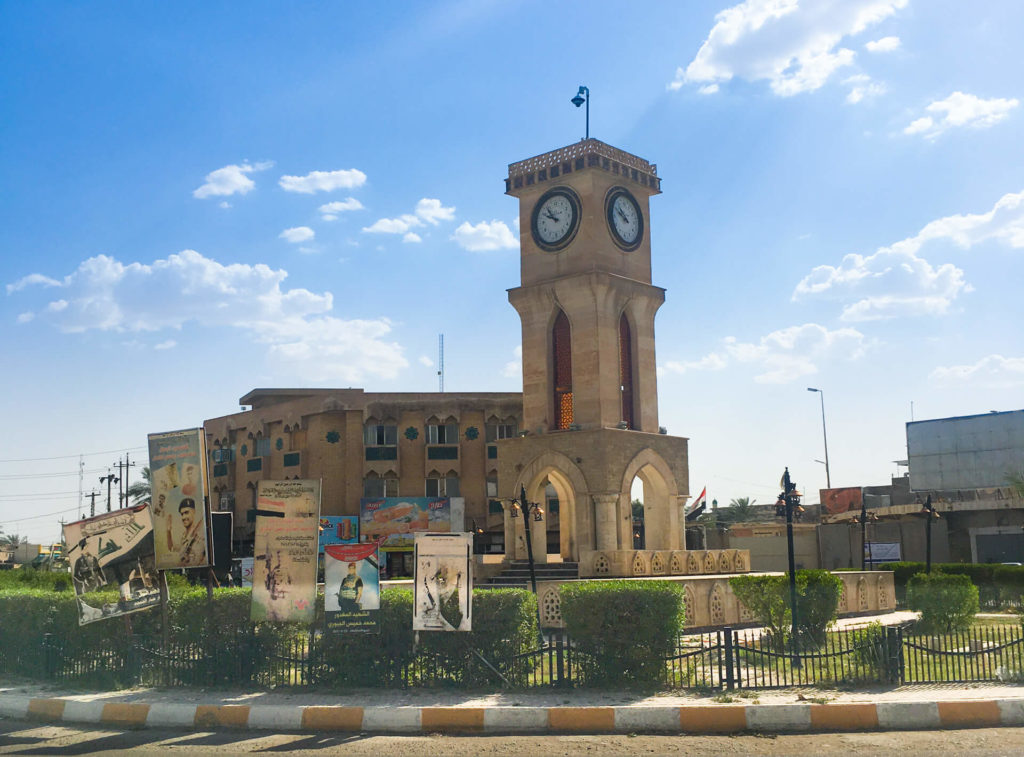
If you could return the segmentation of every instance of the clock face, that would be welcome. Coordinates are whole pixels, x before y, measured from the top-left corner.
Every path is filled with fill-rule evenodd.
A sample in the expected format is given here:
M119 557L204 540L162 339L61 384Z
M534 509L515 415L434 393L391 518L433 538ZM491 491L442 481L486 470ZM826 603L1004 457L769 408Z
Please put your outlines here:
M614 240L620 247L627 251L635 249L639 246L643 236L643 218L639 205L633 196L625 189L618 187L610 191L606 202L608 223Z
M574 238L579 222L579 200L568 188L556 188L543 195L534 207L531 226L532 234L537 245L546 251L555 251L563 248Z

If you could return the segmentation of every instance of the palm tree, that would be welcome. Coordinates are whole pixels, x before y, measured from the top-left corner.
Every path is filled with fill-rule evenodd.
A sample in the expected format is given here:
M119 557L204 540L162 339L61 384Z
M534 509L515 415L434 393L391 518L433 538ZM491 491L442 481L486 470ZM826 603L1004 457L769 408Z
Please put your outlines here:
M131 499L133 505L138 505L150 501L152 491L151 472L149 466L144 466L140 472L142 479L131 484L127 490L127 497Z
M733 498L728 506L717 511L717 513L712 513L712 517L717 523L725 525L739 523L754 519L754 506L757 502L748 497Z
M17 534L6 534L0 533L0 546L12 547L16 547L19 545L28 543L28 536L20 536Z

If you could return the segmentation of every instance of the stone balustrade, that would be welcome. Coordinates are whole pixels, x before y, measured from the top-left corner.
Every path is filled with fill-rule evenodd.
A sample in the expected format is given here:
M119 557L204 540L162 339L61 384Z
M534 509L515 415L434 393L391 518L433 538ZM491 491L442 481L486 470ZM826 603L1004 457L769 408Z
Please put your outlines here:
M750 571L750 550L724 549L720 550L596 550L582 553L579 565L581 578L599 578L725 574L745 573Z

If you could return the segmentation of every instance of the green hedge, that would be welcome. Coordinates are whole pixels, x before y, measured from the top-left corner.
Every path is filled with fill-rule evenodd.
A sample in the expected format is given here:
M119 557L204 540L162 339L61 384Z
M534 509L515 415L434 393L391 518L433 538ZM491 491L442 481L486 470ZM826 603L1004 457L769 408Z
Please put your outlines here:
M537 604L532 593L516 589L474 591L473 633L421 633L417 647L412 629L412 591L387 588L381 592L381 634L316 635L307 670L311 681L330 687L382 686L437 682L467 687L500 685L501 679L486 664L493 665L511 683L520 682L527 664L515 656L535 647L537 639ZM169 593L167 638L174 651L196 663L178 666L168 685L291 685L307 682L295 680L286 661L290 644L306 650L311 629L297 624L250 622L250 589L217 589L209 603L205 589L180 583ZM48 633L62 652L49 659L61 658L68 665L86 663L91 672L79 680L93 686L119 687L133 684L125 672L132 645L124 619L112 618L79 627L73 593L29 587L0 591L0 673L35 678L46 677L48 663L43 639ZM159 609L130 614L132 633L159 643L161 634ZM323 594L318 595L316 629L323 627Z
M979 591L979 601L986 605L1015 603L1019 602L1024 591L1024 566L1009 566L993 563L980 564L964 563L933 563L932 568L933 572L941 572L948 575L966 575ZM896 596L897 601L903 605L906 601L906 590L908 582L913 576L925 572L926 563L905 561L883 564L881 570L893 570Z
M978 590L967 575L950 575L938 572L929 574L920 573L910 578L907 585L907 603L910 609L922 613L915 628L922 634L941 634L967 631L979 609Z
M560 587L561 611L567 631L574 642L577 658L581 663L586 683L593 685L653 684L661 681L665 671L665 660L674 651L676 642L684 624L685 613L683 588L677 583L660 581L613 580L564 584Z

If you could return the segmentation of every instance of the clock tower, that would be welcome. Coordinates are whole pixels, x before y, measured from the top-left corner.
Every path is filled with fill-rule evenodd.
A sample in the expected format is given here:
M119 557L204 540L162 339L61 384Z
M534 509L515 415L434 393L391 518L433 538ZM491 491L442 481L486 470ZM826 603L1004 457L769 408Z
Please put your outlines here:
M519 437L499 443L497 474L502 495L515 498L524 486L529 501L542 502L553 486L558 502L558 542L563 560L579 561L582 575L647 575L653 567L640 565L656 550L664 550L657 559L664 563L684 547L682 506L688 496L687 439L668 436L658 425L654 321L666 293L651 283L650 198L662 191L656 165L595 139L587 140L509 165L505 193L519 199L521 283L507 293L522 322L523 428ZM635 478L643 480L647 551L635 549L630 496ZM506 556L525 558L522 535L525 519L506 519ZM547 523L530 522L533 544L554 543L552 516Z
M656 165L590 138L565 148L510 165L505 192L520 199L521 285L509 291L509 298L522 320L524 428L532 432L616 427L657 433L658 424L654 330L654 315L664 300L664 290L651 284L651 259L649 198L661 191Z

